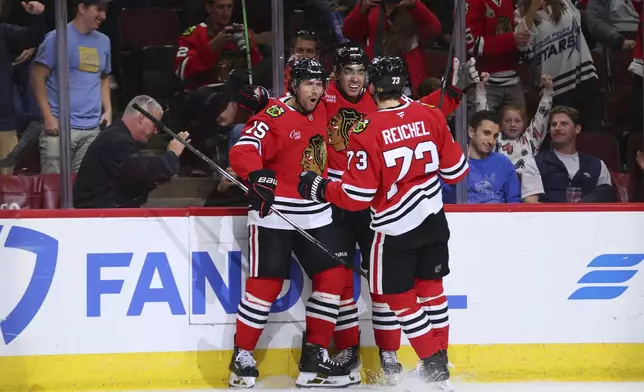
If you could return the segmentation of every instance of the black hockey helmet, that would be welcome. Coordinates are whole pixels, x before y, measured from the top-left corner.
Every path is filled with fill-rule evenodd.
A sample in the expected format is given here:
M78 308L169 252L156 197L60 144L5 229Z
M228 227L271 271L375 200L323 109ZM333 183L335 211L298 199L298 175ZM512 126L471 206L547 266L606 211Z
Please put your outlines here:
M337 49L336 52L334 62L334 67L336 72L340 71L345 67L351 65L363 65L366 69L368 65L368 62L366 54L362 48L355 46L346 46Z
M293 63L290 72L290 76L289 91L291 95L295 95L295 87L299 85L302 81L309 80L320 80L326 84L326 76L322 64L318 61L314 59L304 58Z
M377 94L398 93L402 94L407 83L407 74L404 62L400 57L390 56L381 56L373 59L368 68L369 83L374 85L376 95Z

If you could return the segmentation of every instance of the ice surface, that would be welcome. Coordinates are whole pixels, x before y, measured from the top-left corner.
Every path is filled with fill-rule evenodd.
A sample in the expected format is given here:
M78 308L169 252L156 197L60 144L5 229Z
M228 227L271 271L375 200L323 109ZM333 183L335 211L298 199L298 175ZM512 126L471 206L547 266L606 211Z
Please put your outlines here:
M644 392L644 382L590 382L586 383L572 382L568 383L550 382L536 382L532 383L454 383L455 392ZM389 391L394 392L404 392L406 388L404 386L392 388L378 387L363 385L363 386L344 389L336 389L318 390L321 391L330 391L337 392L341 391L352 392L368 392L372 391L385 392ZM251 391L273 392L318 391L309 389L305 390L293 388L280 388L273 385L282 381L259 382ZM176 392L180 391L191 392L201 392L232 391L228 389L223 389L219 390L215 389L177 390L151 391L148 390L143 392ZM422 391L422 389L417 388L413 388L414 391Z

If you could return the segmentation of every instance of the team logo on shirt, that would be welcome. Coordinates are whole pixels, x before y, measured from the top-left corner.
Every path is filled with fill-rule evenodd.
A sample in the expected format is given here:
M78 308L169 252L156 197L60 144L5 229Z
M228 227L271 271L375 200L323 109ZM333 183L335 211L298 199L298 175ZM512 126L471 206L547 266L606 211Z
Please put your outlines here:
M349 108L341 108L330 120L327 128L328 136L328 143L333 147L336 152L344 151L348 147L349 131L353 125L361 119L362 115L357 110Z
M322 176L326 163L326 145L322 135L316 134L309 139L309 141L302 154L301 164L303 171L312 171Z
M508 32L511 32L512 30L511 24L509 18L502 16L501 16L496 27L496 33L497 35Z
M266 109L265 112L267 114L271 117L275 118L280 116L285 113L285 112L284 108L278 105L273 105Z
M370 121L369 119L365 119L361 120L357 123L355 125L352 129L352 133L357 134L358 134L364 131L367 127Z
M486 17L490 18L494 18L495 17L495 13L490 7L487 3L486 6L486 11L485 13Z

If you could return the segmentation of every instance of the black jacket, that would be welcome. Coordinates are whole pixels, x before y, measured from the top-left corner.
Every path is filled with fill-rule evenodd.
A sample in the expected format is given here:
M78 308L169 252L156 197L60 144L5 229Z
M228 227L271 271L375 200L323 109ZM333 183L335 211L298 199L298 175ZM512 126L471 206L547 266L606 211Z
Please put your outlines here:
M138 208L147 202L148 194L161 183L169 181L179 170L179 163L178 158L172 151L166 151L162 156L144 156L139 153L142 146L134 140L125 124L120 119L101 132L90 146L81 164L74 187L74 208Z
M22 50L37 47L42 41L46 32L45 19L42 14L35 16L30 16L28 27L22 27L4 23L0 23L0 131L15 130L16 124L15 125L16 116L14 103L13 84L13 68L12 64L15 52L19 54Z

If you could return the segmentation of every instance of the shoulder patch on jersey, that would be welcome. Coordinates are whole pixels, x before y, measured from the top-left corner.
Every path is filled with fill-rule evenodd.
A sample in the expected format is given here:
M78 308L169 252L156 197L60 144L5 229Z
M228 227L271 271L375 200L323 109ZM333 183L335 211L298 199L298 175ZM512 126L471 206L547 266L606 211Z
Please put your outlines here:
M187 29L187 30L182 33L183 36L188 36L192 34L196 29L197 26L192 26Z
M271 117L275 118L280 116L285 113L285 109L282 107L278 105L272 105L265 110L265 113Z
M420 104L426 107L428 107L434 109L436 108L436 106L424 103L419 101Z
M352 131L354 134L358 134L366 130L367 127L370 122L370 120L368 119L362 119L354 125Z

